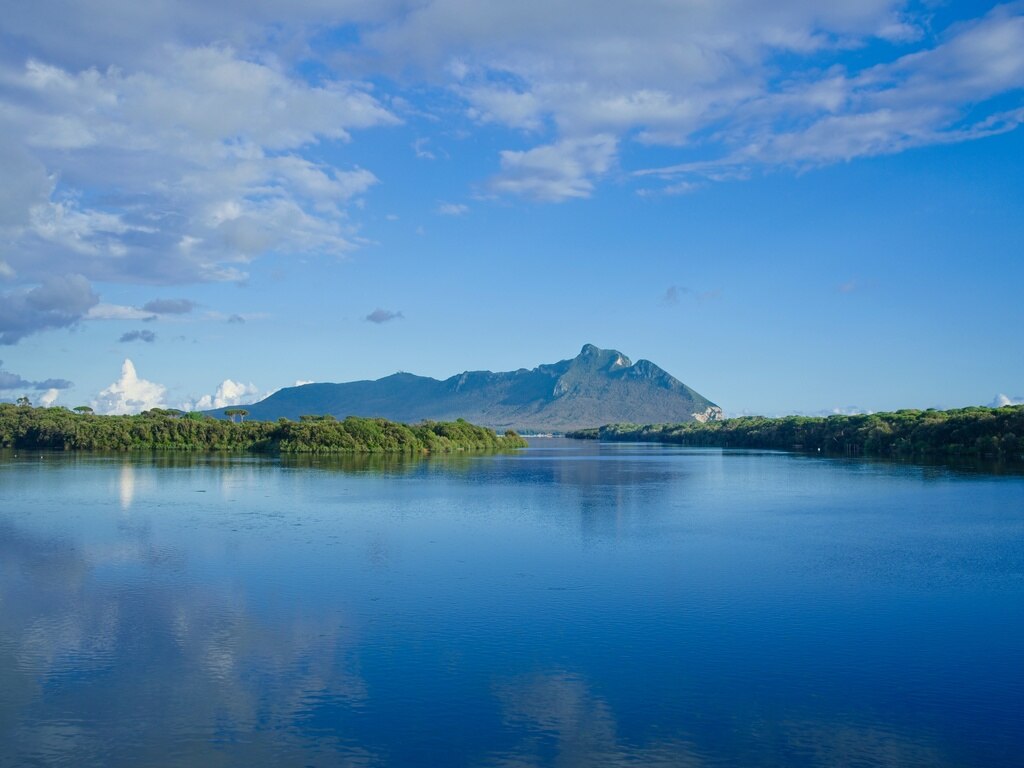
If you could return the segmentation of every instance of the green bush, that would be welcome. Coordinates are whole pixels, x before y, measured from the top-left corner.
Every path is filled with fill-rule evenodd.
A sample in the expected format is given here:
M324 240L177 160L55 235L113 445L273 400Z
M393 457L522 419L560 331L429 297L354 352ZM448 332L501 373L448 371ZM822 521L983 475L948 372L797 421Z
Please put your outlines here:
M110 450L147 449L201 451L242 451L372 453L430 453L476 450L500 450L523 447L527 443L512 430L499 437L493 430L464 422L432 422L411 426L382 419L351 417L339 421L332 417L304 417L299 422L282 419L277 422L234 422L210 418L201 414L155 409L133 416L98 416L85 413L74 413L63 408L36 408L0 403L0 447L69 450Z

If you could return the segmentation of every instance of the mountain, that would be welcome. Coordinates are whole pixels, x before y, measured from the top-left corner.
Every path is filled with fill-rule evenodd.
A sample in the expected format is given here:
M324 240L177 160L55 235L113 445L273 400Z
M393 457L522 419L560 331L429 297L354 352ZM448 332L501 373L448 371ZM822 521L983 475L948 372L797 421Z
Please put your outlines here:
M602 350L588 343L575 358L510 372L468 371L442 381L406 373L397 373L379 380L342 383L315 383L282 389L262 401L246 406L252 419L273 420L283 417L294 419L306 414L330 414L340 418L350 415L385 418L410 424L426 420L453 420L459 418L500 430L510 428L522 431L560 431L624 422L642 424L715 420L721 418L721 409L648 360L633 362L616 350ZM222 409L210 414L223 417Z

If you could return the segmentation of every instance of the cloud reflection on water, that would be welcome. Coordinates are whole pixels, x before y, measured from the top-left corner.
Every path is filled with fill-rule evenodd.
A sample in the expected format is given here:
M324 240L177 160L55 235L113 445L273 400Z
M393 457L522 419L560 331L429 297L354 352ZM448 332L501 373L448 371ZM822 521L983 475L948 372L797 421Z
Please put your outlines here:
M125 462L121 467L119 478L119 497L122 510L126 511L130 510L135 494L135 468L131 462Z
M497 768L516 768L552 764L566 768L588 768L592 766L638 766L687 768L705 765L692 744L676 740L656 740L643 745L631 744L619 734L615 716L607 702L592 692L581 677L564 672L551 672L512 679L497 686L495 692L503 710L505 726L521 735L514 749L495 755L488 764Z
M786 719L784 714L767 705L746 719L737 713L727 732L728 745L716 743L714 713L689 712L693 723L705 722L706 734L696 725L669 736L656 735L644 741L625 736L609 703L594 692L582 675L557 670L509 678L495 686L494 694L500 703L504 727L518 735L514 747L494 754L484 764L493 768L523 768L548 765L570 768L635 766L649 768L692 768L728 765L831 768L837 766L870 766L874 768L951 768L959 764L937 748L938 735L925 732L911 733L872 719L868 713L849 712L847 719Z
M962 765L939 726L948 696L950 713L979 712L993 733L996 707L1019 700L1011 644L998 656L1009 682L999 689L979 666L947 676L945 656L923 657L930 638L902 631L903 626L953 627L946 614L934 623L935 573L952 573L958 589L975 583L954 549L934 543L937 516L931 508L918 529L882 525L908 513L892 495L918 478L874 486L885 501L868 532L863 516L833 504L832 516L804 511L866 482L841 466L773 458L773 471L804 493L782 513L753 514L767 494L765 462L735 458L723 482L722 455L705 452L681 457L644 447L557 457L557 451L423 461L302 457L280 463L260 457L175 456L27 462L15 488L25 503L0 507L0 764L400 765L426 753L447 755L452 763L489 766ZM1011 523L984 522L987 538L978 537L979 511L956 530L983 544L987 561L1009 548L982 586L1010 590L1015 567L1012 509L997 508ZM972 626L996 613L984 604L950 601ZM906 567L942 553L953 566L925 570L926 584ZM973 501L990 485L940 488ZM906 704L904 690L934 707L922 715ZM1013 749L1020 741L1005 735L987 753ZM731 486L749 501L732 505ZM902 690L885 688L901 674Z
M333 765L372 765L378 762L352 735L306 733L297 724L328 694L334 706L361 707L367 699L367 688L353 662L354 632L338 613L319 615L297 607L287 616L264 617L248 609L246 592L216 583L178 582L155 573L167 565L151 559L140 564L150 572L146 580L100 578L106 564L97 561L75 541L29 535L7 525L0 532L0 549L5 587L0 597L0 732L0 755L25 761L31 756L47 764L118 763L175 765L218 764L302 764L317 754Z

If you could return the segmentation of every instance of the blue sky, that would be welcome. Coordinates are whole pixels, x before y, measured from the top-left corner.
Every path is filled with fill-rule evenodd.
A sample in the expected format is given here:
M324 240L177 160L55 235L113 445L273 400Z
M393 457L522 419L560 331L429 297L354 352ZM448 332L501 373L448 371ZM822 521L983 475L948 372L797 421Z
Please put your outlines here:
M88 4L45 1L7 8L0 35L0 397L126 413L153 406L209 407L248 402L296 381L349 381L406 371L443 378L467 369L509 370L572 357L585 342L652 360L733 414L964 406L1024 399L1024 130L1024 3L893 2L888 0L660 2L317 0L152 4L105 0Z

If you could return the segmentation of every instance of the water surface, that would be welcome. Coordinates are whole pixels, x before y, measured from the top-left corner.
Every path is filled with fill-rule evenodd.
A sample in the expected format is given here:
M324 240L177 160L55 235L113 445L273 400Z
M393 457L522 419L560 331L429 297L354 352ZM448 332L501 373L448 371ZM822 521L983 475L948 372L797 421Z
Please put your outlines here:
M520 454L428 459L281 459L180 455L0 454L0 765L498 766L1024 766L1024 478L920 466L657 446L537 440Z

